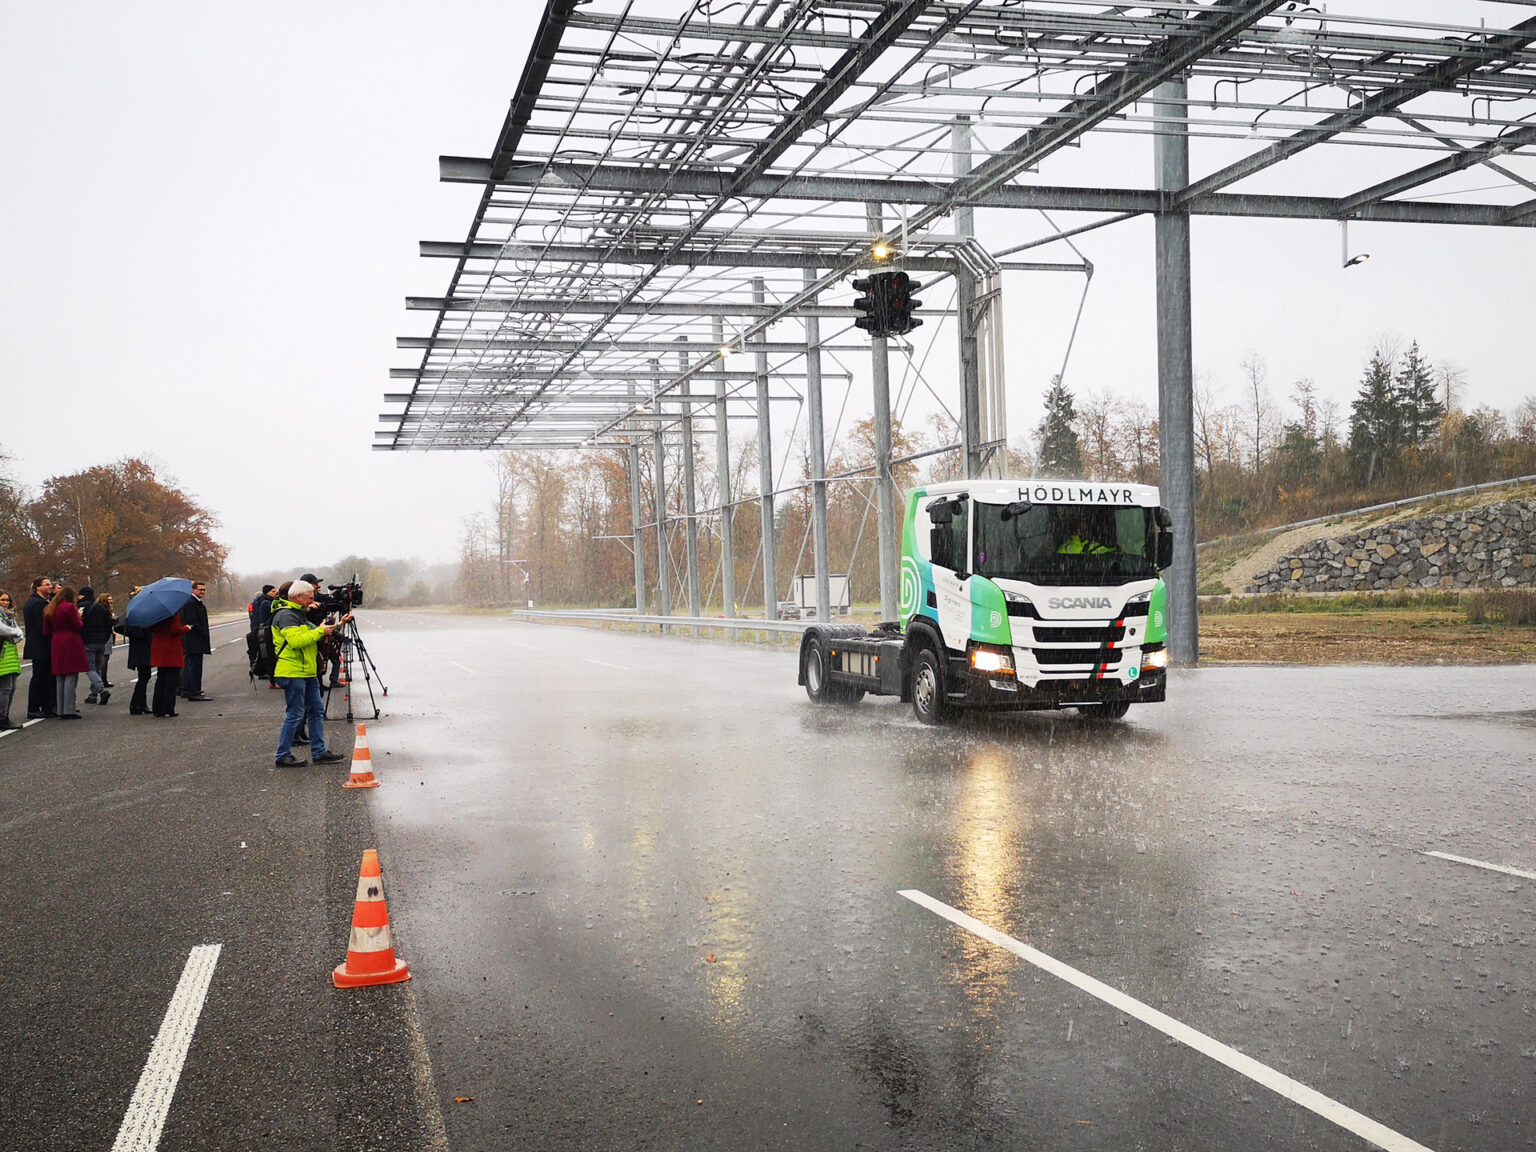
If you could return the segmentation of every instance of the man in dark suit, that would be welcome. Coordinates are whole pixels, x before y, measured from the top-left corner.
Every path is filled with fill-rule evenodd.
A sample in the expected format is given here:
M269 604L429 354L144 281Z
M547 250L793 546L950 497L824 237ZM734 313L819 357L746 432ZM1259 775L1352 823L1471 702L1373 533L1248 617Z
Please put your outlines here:
M44 612L55 591L55 584L48 577L39 577L32 582L32 593L23 608L25 638L23 657L32 661L32 670L29 684L27 718L35 719L56 716L56 686L52 672L50 639L44 635Z
M203 693L202 682L203 657L211 652L211 639L208 613L205 605L206 583L199 581L192 581L193 598L181 610L182 622L191 629L182 636L184 660L181 678L181 693L187 700L197 702L213 699Z

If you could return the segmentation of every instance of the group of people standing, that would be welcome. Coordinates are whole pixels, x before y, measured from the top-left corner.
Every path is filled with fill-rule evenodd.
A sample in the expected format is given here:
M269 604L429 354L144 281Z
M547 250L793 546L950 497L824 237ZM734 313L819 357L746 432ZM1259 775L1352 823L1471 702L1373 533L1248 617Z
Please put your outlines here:
M23 658L33 662L27 702L27 719L82 719L77 702L79 675L88 676L90 690L83 703L106 706L112 694L107 672L116 633L128 639L128 667L139 673L129 705L130 714L175 717L177 694L195 702L212 699L202 692L202 659L212 651L204 583L193 581L193 599L178 613L147 630L117 621L111 595L96 596L91 586L78 589L41 576L33 581L31 594L18 617L10 594L0 590L0 729L12 728L9 712ZM147 696L151 670L157 672L152 706Z

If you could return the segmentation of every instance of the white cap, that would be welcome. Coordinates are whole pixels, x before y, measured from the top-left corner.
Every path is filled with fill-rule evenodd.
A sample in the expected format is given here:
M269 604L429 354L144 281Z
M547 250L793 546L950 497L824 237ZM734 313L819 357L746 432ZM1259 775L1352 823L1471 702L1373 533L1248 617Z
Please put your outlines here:
M288 595L290 599L295 599L304 594L314 592L314 585L302 580L298 580L291 584Z

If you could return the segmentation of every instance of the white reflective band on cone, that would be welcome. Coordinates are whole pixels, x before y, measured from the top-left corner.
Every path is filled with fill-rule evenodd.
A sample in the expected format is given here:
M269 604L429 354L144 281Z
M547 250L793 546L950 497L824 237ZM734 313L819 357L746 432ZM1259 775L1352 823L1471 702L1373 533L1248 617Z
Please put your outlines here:
M351 929L348 948L350 953L365 953L392 950L392 942L388 924L377 928L362 928L355 926Z
M359 877L356 898L356 902L384 902L384 896L381 876Z

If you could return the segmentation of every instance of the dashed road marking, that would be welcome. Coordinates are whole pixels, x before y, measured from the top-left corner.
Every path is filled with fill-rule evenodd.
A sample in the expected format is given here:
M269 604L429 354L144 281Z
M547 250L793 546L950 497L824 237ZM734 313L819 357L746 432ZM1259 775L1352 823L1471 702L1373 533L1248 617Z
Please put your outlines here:
M1536 880L1536 873L1519 869L1436 851L1425 851L1423 855L1523 878Z
M112 1152L154 1152L158 1144L222 946L213 944L196 946L192 949L161 1025L113 1146Z
M1432 1152L1421 1144L1137 1000L1124 993L977 920L917 890L902 890L898 894L1114 1007L1327 1120L1388 1152Z
M629 671L633 669L618 665L588 657L582 658L588 662L619 670Z
M457 662L451 662L453 666L470 675L476 675L476 673L471 669Z
M42 718L25 720L22 724L5 730L0 732L0 738L3 738L23 729L43 722Z

